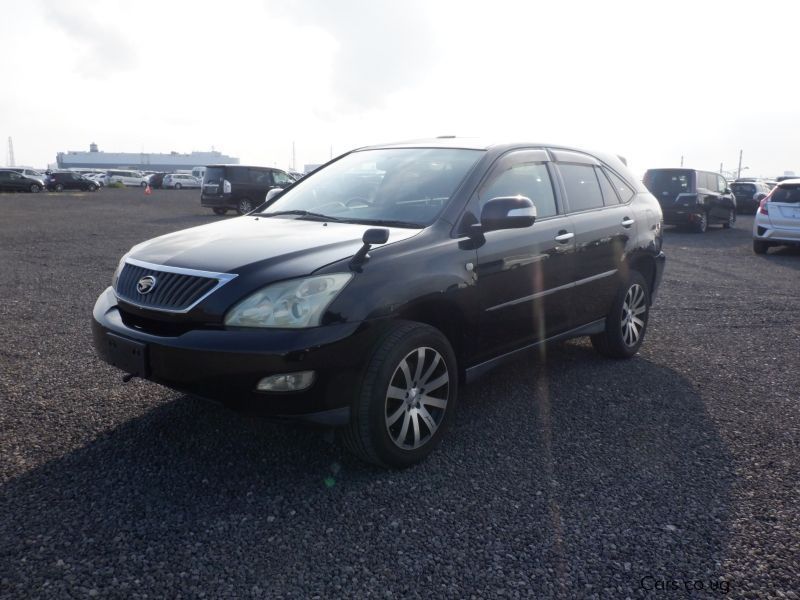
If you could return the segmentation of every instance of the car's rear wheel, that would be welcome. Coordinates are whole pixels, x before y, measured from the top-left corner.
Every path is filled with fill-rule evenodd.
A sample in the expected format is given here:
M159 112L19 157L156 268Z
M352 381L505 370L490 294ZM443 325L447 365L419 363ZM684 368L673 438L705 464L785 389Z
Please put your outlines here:
M38 193L41 191L41 187L40 186L36 184L32 184L29 189L30 192L33 193Z
M54 186L55 191L58 192L62 192L64 189L63 185L59 183Z
M695 219L692 223L691 230L696 233L704 233L707 231L708 223L708 216L705 211L698 214Z
M183 186L179 183L176 183L174 187L176 190L180 190L182 187Z
M735 226L736 220L736 211L732 208L729 212L727 221L722 225L724 229L729 229Z
M451 419L456 406L458 380L456 359L452 347L444 335L434 328L424 324L411 322L399 322L376 345L362 374L355 393L350 425L341 432L345 446L353 453L366 461L381 465L401 468L411 466L427 457L439 442Z
M217 215L224 215L227 213L227 209L223 208L213 208L213 212Z
M631 269L627 280L620 288L615 299L610 312L606 317L605 332L591 336L591 341L594 348L602 354L614 358L630 358L637 353L643 341L649 317L650 297L649 287L644 277L637 271Z
M143 181L141 182L140 183L140 187L145 187L147 186L147 182Z
M753 240L753 249L754 253L762 255L767 253L770 243L759 240Z
M254 207L250 199L246 198L241 198L237 204L237 212L241 215L247 214L252 211Z

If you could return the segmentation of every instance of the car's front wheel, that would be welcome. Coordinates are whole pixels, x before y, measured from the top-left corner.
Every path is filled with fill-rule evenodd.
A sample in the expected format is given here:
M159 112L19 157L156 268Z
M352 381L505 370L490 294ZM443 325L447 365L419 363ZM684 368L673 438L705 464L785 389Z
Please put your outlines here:
M342 433L343 441L349 450L364 460L376 464L400 468L411 466L427 457L439 442L451 419L456 406L458 379L455 355L447 338L435 328L416 322L399 322L384 336L373 350L356 389L350 424Z
M250 199L246 198L241 198L237 204L237 212L241 215L247 214L252 211L254 207Z
M41 187L40 186L36 184L32 184L29 189L31 193L37 193L41 191Z
M591 336L591 341L594 348L602 354L614 358L630 358L637 353L643 341L648 322L650 302L649 286L643 276L637 271L631 270L627 280L620 288L615 299L610 312L606 317L605 332Z
M174 187L176 190L180 190L182 187L183 186L179 183L176 183Z

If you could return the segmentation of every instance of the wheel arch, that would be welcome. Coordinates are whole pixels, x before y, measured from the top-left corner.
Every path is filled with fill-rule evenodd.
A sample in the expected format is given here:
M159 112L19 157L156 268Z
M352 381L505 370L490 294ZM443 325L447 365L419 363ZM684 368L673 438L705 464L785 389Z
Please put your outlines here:
M426 299L414 303L407 306L397 313L396 317L403 320L422 323L430 326L441 332L447 339L454 351L458 366L459 375L463 377L464 369L464 359L466 348L465 327L466 317L456 303L443 299Z
M655 256L645 252L640 252L629 257L627 261L627 268L641 273L648 285L650 295L655 287L657 270ZM652 305L652 295L650 302Z

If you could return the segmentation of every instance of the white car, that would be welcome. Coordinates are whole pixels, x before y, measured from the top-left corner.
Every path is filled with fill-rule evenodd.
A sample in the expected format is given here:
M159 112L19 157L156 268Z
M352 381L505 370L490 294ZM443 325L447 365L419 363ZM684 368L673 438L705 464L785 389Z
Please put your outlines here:
M201 188L201 180L191 175L185 174L169 174L164 177L161 187L179 189L185 188Z
M756 254L765 254L770 246L789 245L800 245L800 178L784 180L777 184L765 199L761 201L754 220L753 231L753 249Z
M138 186L145 187L148 183L147 179L140 171L115 169L107 171L108 177L108 184L121 183L126 186Z
M109 182L109 177L107 173L89 173L84 176L96 182L102 187L105 187Z

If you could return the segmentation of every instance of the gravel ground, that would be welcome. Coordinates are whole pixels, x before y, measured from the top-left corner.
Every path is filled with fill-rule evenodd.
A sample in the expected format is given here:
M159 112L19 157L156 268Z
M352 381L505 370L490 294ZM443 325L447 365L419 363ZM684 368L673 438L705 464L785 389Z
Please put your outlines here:
M783 250L756 257L750 248L751 217L742 217L733 231L714 228L704 235L666 231L667 270L642 353L625 363L601 358L584 340L570 341L502 368L464 390L453 430L429 461L403 472L382 471L357 462L322 432L249 419L145 381L121 382L121 373L99 361L92 350L89 321L94 299L108 284L119 257L134 243L163 233L218 219L199 207L198 192L104 190L95 194L0 195L0 538L0 597L442 597L697 597L796 598L800 583L800 406L800 250Z

